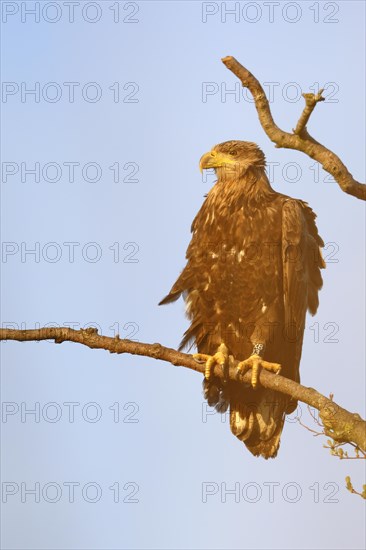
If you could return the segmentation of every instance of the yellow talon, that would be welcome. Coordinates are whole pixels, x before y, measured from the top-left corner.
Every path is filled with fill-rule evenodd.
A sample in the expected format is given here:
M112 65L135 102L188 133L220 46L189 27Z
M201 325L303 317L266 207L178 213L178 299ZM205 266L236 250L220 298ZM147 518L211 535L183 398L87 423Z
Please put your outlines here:
M225 344L222 343L219 347L216 353L213 355L202 354L202 353L193 354L193 358L197 361L206 363L205 367L205 371L204 376L207 381L211 377L216 365L224 366L229 359L228 350Z
M241 362L237 366L237 371L238 375L244 375L248 370L252 369L251 376L251 384L254 390L257 388L260 369L263 368L271 372L278 374L281 369L281 365L276 363L272 363L265 361L257 354L254 354L247 359Z

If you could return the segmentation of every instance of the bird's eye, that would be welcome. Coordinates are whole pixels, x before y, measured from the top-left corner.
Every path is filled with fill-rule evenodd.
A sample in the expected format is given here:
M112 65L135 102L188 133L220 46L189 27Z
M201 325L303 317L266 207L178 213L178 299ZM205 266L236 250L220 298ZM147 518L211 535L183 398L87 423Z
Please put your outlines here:
M230 152L230 155L235 156L237 155L237 151L234 150Z

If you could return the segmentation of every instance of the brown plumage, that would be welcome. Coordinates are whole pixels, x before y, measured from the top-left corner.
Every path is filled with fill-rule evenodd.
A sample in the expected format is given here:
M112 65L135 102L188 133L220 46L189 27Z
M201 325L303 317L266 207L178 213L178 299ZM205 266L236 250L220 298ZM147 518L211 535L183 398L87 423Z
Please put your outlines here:
M325 267L319 248L324 244L317 231L314 214L307 203L276 192L271 187L265 171L265 156L255 143L241 141L229 141L216 146L201 158L200 168L215 168L217 179L192 224L192 238L186 253L187 264L169 293L160 303L164 304L174 301L183 294L191 323L182 340L180 349L196 344L199 353L214 355L221 343L225 343L229 352L236 360L243 360L252 355L255 344L264 346L262 356L264 360L282 364L281 374L298 382L306 310L315 315L318 305L318 291L322 285L320 269ZM297 403L284 395L259 386L255 389L233 381L221 382L216 376L204 381L204 392L209 404L224 413L230 405L230 425L232 431L255 456L276 457L285 416L296 408Z

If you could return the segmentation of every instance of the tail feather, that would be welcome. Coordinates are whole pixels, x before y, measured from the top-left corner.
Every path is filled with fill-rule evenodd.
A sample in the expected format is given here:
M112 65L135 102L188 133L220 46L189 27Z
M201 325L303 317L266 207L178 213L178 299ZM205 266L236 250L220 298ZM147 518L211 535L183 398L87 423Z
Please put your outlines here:
M230 425L232 433L239 439L244 442L249 439L252 434L255 420L253 411L248 411L248 413L243 415L242 412L237 410L232 407L230 409Z
M224 384L220 379L214 377L203 381L204 396L210 406L214 407L219 412L224 414L230 406L230 427L233 434L244 443L250 452L255 456L261 456L267 459L276 457L279 448L281 435L284 425L285 414L296 406L296 402L292 401L285 395L262 387L255 390L240 383L230 381Z
M249 451L255 456L261 456L267 459L276 457L280 446L280 440L282 432L284 421L284 417L277 425L275 431L270 439L264 440L258 440L252 444L248 442L245 443Z
M276 457L279 448L281 435L283 427L286 409L288 405L287 400L274 391L262 389L260 397L253 402L248 404L239 404L234 401L230 407L230 425L232 433L245 444L249 451L255 456L261 456L267 459Z

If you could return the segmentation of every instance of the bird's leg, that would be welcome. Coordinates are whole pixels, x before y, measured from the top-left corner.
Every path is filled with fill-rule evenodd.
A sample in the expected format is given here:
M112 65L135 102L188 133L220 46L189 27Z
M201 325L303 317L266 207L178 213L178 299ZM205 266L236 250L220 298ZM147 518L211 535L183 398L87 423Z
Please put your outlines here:
M193 358L198 362L205 362L205 371L204 375L206 380L209 380L212 376L216 365L220 365L222 367L224 374L224 379L228 377L230 362L233 361L232 356L229 356L227 346L223 343L221 343L217 350L217 352L213 355L202 354L202 353L193 354Z
M263 353L266 345L259 343L255 343L253 349L252 355L247 359L241 362L237 366L237 371L238 375L244 375L248 370L252 369L251 378L251 384L254 390L257 387L258 383L259 372L261 368L263 368L271 372L278 374L281 369L281 365L276 363L271 363L263 360L261 356Z

